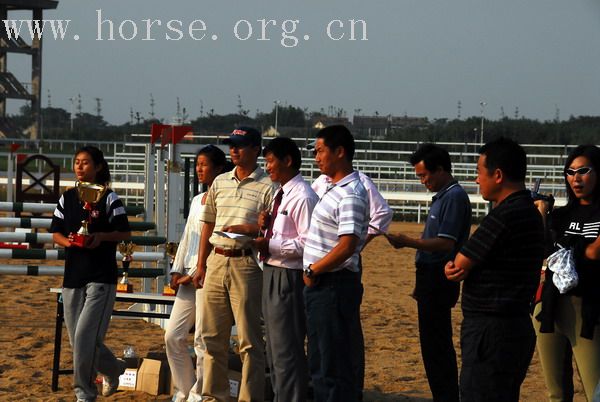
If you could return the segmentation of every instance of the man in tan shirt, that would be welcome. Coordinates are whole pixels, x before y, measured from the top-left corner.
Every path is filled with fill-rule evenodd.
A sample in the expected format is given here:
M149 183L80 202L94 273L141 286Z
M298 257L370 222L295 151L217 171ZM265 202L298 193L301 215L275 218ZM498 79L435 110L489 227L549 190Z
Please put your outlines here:
M229 400L229 384L227 374L227 353L232 324L236 322L242 368L242 377L240 385L239 401L262 401L264 397L264 380L265 366L261 324L262 273L252 253L251 242L258 232L258 216L261 211L269 209L273 194L273 184L268 176L256 163L261 149L261 134L253 128L239 127L224 142L229 145L231 159L235 166L233 171L218 176L208 192L204 214L200 218L204 223L201 236L197 271L193 279L195 286L204 288L201 335L206 346L204 365L204 378L202 390L203 401L214 401L225 402Z

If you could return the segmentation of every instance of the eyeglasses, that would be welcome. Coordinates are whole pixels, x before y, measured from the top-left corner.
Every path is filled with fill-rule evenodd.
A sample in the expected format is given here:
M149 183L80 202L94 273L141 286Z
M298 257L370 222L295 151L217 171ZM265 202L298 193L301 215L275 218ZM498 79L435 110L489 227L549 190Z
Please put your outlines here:
M563 172L568 176L574 176L578 174L582 176L589 174L593 169L592 167L580 167L582 168L574 169L568 168Z

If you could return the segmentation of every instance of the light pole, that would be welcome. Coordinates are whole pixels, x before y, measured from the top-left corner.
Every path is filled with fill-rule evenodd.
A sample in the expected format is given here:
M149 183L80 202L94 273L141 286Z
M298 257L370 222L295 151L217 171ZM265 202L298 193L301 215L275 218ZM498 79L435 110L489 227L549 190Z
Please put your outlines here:
M70 96L69 100L71 104L70 115L70 131L73 132L74 120L74 98Z
M275 131L278 136L278 109L279 101L277 100L274 101L275 107Z
M481 119L480 138L480 144L483 145L484 141L484 109L487 104L485 101L481 101L480 103L481 109Z

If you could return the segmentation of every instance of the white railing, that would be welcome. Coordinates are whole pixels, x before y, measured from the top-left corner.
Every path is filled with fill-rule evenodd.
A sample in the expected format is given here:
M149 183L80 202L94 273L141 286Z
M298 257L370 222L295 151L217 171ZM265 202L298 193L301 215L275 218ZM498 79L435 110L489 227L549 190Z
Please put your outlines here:
M411 141L356 140L355 167L371 177L381 192L388 194L403 194L412 193L419 194L423 199L404 199L389 195L389 201L394 208L405 213L427 206L431 196L415 177L413 168L408 162L408 158L421 142ZM145 163L145 143L99 141L84 143L99 146L103 151L110 166L113 179L112 185L127 204L143 204L146 175L144 171ZM563 165L566 155L574 146L543 144L523 144L525 149L536 150L528 155L528 171L526 183L531 188L536 179L543 179L540 192L553 194L559 199L565 196ZM478 143L438 142L438 144L448 149L453 161L453 174L461 183L470 195L478 195L478 187L475 183ZM63 169L61 187L73 186L74 178L71 169L73 155L71 153L85 142L66 140L45 140L37 151L49 157ZM320 173L312 158L312 152L303 149L302 173L309 180L316 178ZM193 138L198 145L210 143L221 143L226 135L197 137ZM6 171L0 171L0 192L6 185ZM301 147L307 143L307 138L294 138ZM485 208L477 206L475 213L485 212ZM0 158L7 158L9 153L0 151ZM388 149L402 146L408 149L400 150ZM23 145L31 145L30 141L22 140ZM61 150L71 152L61 154Z

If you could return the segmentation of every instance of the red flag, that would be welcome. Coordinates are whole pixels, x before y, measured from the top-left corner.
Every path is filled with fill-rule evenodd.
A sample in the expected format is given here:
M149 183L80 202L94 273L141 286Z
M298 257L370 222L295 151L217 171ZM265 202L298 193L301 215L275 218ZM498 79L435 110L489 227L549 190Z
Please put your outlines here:
M162 130L161 141L161 148L163 148L167 143L171 142L171 141L173 134L174 126L168 126Z
M173 144L177 144L184 137L189 134L193 135L193 130L192 126L174 126L173 128L171 140Z
M161 138L164 130L171 127L170 125L166 125L153 123L151 127L151 144L154 144L158 138Z
M10 152L13 153L21 147L21 145L16 143L12 143L10 146Z

